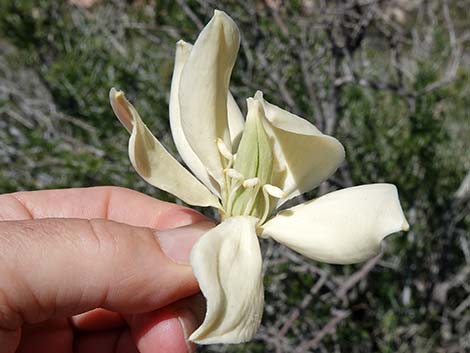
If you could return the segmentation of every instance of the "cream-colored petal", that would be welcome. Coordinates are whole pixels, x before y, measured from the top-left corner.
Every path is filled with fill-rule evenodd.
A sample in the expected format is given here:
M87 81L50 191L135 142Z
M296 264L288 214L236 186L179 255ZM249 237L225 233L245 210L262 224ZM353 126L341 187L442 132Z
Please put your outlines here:
M263 226L263 236L268 236L298 252L314 260L337 264L346 264L364 261L379 253L382 239L389 234L402 230L408 230L409 227L401 208L396 187L391 184L370 184L345 189L333 192L319 198L283 211Z
M176 44L175 62L172 80L169 106L170 120L170 125L173 138L176 147L181 157L188 167L198 179L216 195L220 195L219 186L215 180L210 176L206 168L190 146L186 138L182 127L179 103L179 85L182 71L192 49L192 45L181 40Z
M141 177L149 183L158 188L166 191L174 195L190 205L220 207L217 197L215 196L177 161L174 157L173 158L153 135L142 121L139 115L135 109L126 99L123 93L112 88L110 92L110 99L113 110L118 118L129 131L130 128L131 136L129 142L129 156L132 164Z
M176 44L175 63L172 80L169 109L170 113L170 123L172 135L177 149L183 160L196 177L204 183L214 194L219 195L219 187L215 181L209 174L206 168L190 146L184 134L181 121L179 102L179 86L182 70L188 58L192 48L192 45L180 39ZM236 150L241 137L244 125L244 118L233 96L228 92L227 106L228 116L228 125L230 132L232 148Z
M245 120L241 111L238 105L230 92L228 94L227 106L228 116L228 125L230 133L232 147L232 151L234 154L237 150L244 128Z
M179 101L182 127L186 138L193 150L207 169L209 173L222 186L224 182L222 162L216 144L217 139L221 138L230 149L231 144L227 113L227 95L230 77L235 61L240 41L238 28L230 17L224 13L216 10L212 19L202 31L197 39L181 74L179 90Z
M252 217L242 216L229 218L202 236L191 251L190 262L203 294L207 300L206 316L201 326L190 336L190 340L199 344L232 343L239 343L249 341L257 331L262 317L264 298L262 276L262 262L258 239L255 230L257 219Z
M317 128L308 121L286 111L266 101L263 97L262 92L258 91L254 98L262 102L267 122L266 130L274 142L275 168L281 171L277 179L272 182L286 192L288 199L311 190L334 173L344 159L345 152L343 147L339 141L332 137L321 133Z

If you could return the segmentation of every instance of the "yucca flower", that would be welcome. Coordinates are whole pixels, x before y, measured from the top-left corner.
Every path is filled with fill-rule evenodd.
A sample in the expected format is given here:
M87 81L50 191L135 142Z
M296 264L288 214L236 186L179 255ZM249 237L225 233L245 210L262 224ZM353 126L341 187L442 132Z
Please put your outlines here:
M110 99L115 114L130 133L129 155L134 168L149 183L174 195L190 205L215 207L220 213L221 223L201 237L191 251L190 262L202 292L208 302L204 323L190 336L190 340L200 344L223 343L238 343L250 340L256 332L261 320L264 300L263 293L262 261L258 238L272 238L311 259L336 264L346 264L364 261L379 253L382 239L390 233L408 229L395 186L390 184L370 184L340 190L277 213L276 209L289 199L313 189L335 172L344 159L344 148L335 138L323 134L308 121L267 102L260 91L246 101L248 110L246 122L229 90L229 81L240 44L239 30L231 18L224 13L216 10L212 19L202 31L193 46L183 41L177 42L170 100L170 121L173 138L180 155L192 174L170 155L144 124L136 110L125 98L122 92L111 88Z

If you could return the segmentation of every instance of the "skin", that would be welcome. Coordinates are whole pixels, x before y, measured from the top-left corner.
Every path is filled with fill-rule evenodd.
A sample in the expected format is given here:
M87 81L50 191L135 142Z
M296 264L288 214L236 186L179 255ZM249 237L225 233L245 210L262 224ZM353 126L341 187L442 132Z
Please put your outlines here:
M60 353L101 352L181 353L193 351L195 347L187 342L187 337L202 321L205 309L196 281L188 264L189 253L192 246L202 234L213 226L212 222L193 210L161 201L131 190L114 187L37 191L0 195L0 353L48 351Z

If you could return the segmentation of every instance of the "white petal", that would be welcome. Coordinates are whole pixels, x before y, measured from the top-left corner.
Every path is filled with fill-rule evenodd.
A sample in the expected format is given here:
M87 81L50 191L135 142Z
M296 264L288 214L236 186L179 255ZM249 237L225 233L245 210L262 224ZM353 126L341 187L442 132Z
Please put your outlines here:
M337 264L357 263L369 259L379 253L382 239L389 234L402 230L407 230L409 226L401 208L396 187L391 184L370 184L345 189L331 193L311 201L283 211L263 226L263 236L270 236L277 241L314 260Z
M209 174L206 168L190 146L186 138L181 124L181 120L179 102L179 85L182 71L192 49L192 45L181 40L176 44L175 63L172 80L169 107L171 131L175 145L179 153L183 160L196 177L206 185L214 194L219 195L218 185L215 181Z
M277 180L273 180L273 184L277 185L288 195L287 199L311 190L334 173L344 159L344 149L340 142L333 137L323 134L313 125L308 121L286 111L264 100L262 92L258 91L254 98L262 102L267 121L266 128L267 133L272 137L274 143L275 163L275 168L283 171L283 175Z
M160 189L164 190L174 195L190 205L220 207L218 199L174 158L170 155L144 124L136 110L125 98L122 92L118 92L113 88L110 92L110 98L111 104L116 115L126 128L131 130L131 136L129 142L129 156L132 164L141 177L149 183Z
M224 13L216 10L212 19L200 34L196 41L182 72L179 89L179 99L182 127L186 138L195 153L206 167L210 175L215 178L219 185L223 185L223 168L216 145L217 138L221 138L227 146L231 145L228 123L227 98L230 76L234 65L240 42L238 29L232 19Z
M202 236L192 249L190 260L193 270L203 294L207 300L207 310L203 324L190 336L190 340L199 344L230 343L237 343L249 341L257 331L262 317L264 298L263 293L262 270L262 262L258 239L255 230L257 219L252 217L242 216L229 218Z

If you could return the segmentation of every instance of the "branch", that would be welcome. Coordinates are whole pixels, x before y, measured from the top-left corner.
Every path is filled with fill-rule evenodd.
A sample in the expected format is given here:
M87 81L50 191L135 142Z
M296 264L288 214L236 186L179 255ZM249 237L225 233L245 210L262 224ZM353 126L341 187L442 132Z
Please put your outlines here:
M320 289L322 288L325 283L327 279L327 275L323 274L319 279L316 284L312 287L309 293L304 298L301 303L299 307L292 310L286 321L280 330L279 329L278 335L279 339L283 337L288 331L296 320L299 318L301 311L306 309Z
M340 322L348 317L351 313L351 311L337 311L332 319L315 335L313 339L302 344L294 353L301 353L306 352L317 347L325 336L335 331L336 327Z
M424 88L424 92L430 92L448 84L455 79L460 62L462 50L461 46L459 41L457 41L454 24L449 12L449 5L448 0L443 0L442 10L444 18L447 28L449 37L449 41L451 48L451 55L443 78L437 81L430 84Z
M366 277L369 272L373 269L382 257L383 253L381 252L380 254L369 260L357 271L351 275L337 291L337 296L344 300L346 297L348 291L353 287L361 280Z
M186 2L185 0L176 0L186 14L197 27L200 32L204 27L204 25L203 23L199 18L192 10Z

